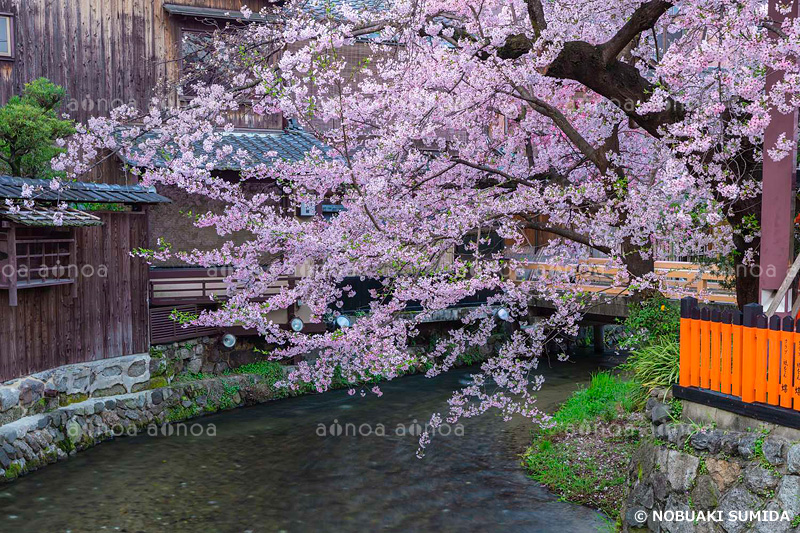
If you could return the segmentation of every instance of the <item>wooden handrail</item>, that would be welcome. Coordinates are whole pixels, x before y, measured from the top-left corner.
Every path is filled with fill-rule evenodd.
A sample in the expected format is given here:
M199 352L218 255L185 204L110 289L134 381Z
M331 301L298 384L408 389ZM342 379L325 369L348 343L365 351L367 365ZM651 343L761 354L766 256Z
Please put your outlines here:
M700 265L688 262L668 261L656 261L654 265L656 273L663 275L666 279L668 292L667 296L677 298L686 295L685 291L692 290L706 300L722 303L737 303L734 292L726 288L719 286L730 277L720 272L707 271ZM579 290L589 292L602 292L615 296L627 293L626 288L612 287L609 281L620 272L620 268L609 266L610 259L604 258L588 258L575 264L561 265L537 262L524 263L521 269L544 272L575 272L576 281L583 282L578 285Z

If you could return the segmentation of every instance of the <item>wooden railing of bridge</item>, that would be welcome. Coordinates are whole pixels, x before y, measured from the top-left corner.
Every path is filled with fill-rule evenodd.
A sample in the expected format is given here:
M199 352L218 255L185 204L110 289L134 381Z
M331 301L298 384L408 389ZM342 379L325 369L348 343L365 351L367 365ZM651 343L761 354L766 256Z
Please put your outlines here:
M735 291L729 287L729 278L723 273L717 271L712 267L689 262L669 261L655 261L655 272L665 280L667 296L676 299L686 296L694 296L700 300L718 303L736 303ZM558 265L540 262L529 262L524 264L521 272L511 272L512 278L521 281L549 272L565 272L574 273L571 282L577 282L579 290L590 292L600 292L612 296L625 296L628 292L627 288L614 286L613 281L620 269L611 266L609 260L604 258L586 258L578 264Z

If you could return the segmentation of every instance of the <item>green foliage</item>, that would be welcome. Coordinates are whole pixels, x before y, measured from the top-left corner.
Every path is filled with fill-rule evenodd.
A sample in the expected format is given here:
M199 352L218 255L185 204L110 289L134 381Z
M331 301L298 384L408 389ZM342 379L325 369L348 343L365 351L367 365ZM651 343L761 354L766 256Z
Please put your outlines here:
M653 343L645 346L634 351L621 368L631 372L633 379L639 383L649 391L659 387L668 387L677 382L679 377L679 360L680 346L677 340L667 337L661 337Z
M178 422L192 418L199 413L199 409L196 404L192 403L188 408L180 404L167 410L167 419L171 422Z
M285 378L285 366L276 361L258 361L252 363L246 364L233 370L228 370L224 372L225 375L238 374L258 375L264 378L271 389L274 389L275 384ZM275 390L276 397L286 397L288 393L285 388L279 390Z
M607 420L614 419L621 412L632 412L640 405L642 400L641 387L633 381L626 381L608 372L599 372L593 376L589 387L580 389L567 400L553 417L555 425L554 430L578 425L582 422L598 417Z
M20 476L22 472L22 468L19 463L13 462L15 463L11 463L5 471L5 477L8 481L16 478Z
M238 404L235 399L240 390L240 385L228 383L223 381L222 384L223 391L218 399L214 408L208 410L224 410L231 409L237 406Z
M50 160L63 150L55 146L55 140L71 135L75 131L72 121L59 118L57 111L65 96L65 90L42 77L25 85L22 95L12 97L5 106L0 107L0 171L27 177L45 177L54 175L49 166Z
M131 211L130 206L118 203L79 203L74 205L75 208L84 211L105 211L122 212Z
M679 307L662 296L661 296L634 303L629 306L629 315L622 323L627 337L621 343L622 348L632 348L645 345L663 338L678 340L679 333L680 313Z
M176 378L176 382L183 382L196 381L214 378L215 376L211 374L200 372L195 373L187 372L182 374Z
M258 375L267 378L267 381L272 384L284 378L284 365L276 361L259 361L247 364L238 367L234 370L228 370L223 373L227 375L234 374L249 374Z

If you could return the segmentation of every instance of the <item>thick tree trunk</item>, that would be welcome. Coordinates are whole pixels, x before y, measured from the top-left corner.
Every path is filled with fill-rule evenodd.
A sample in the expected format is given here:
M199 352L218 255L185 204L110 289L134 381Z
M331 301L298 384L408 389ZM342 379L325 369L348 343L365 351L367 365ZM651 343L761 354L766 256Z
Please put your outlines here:
M651 254L649 258L643 258L640 252L640 247L633 244L626 237L622 243L623 259L631 278L637 278L653 272L655 261ZM647 289L645 290L637 291L632 294L630 298L631 301L641 301L655 296L660 293L655 289Z
M735 272L735 277L737 304L740 310L745 305L749 303L759 303L759 278L755 274L754 269L742 264L738 257L734 264Z

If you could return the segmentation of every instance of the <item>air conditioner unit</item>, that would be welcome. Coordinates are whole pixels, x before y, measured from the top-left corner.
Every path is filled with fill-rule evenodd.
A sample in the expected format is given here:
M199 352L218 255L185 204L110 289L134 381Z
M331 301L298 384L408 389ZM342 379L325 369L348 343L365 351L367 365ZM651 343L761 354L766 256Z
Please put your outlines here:
M300 203L300 211L299 216L304 217L308 217L316 215L316 208L315 204L311 203Z

